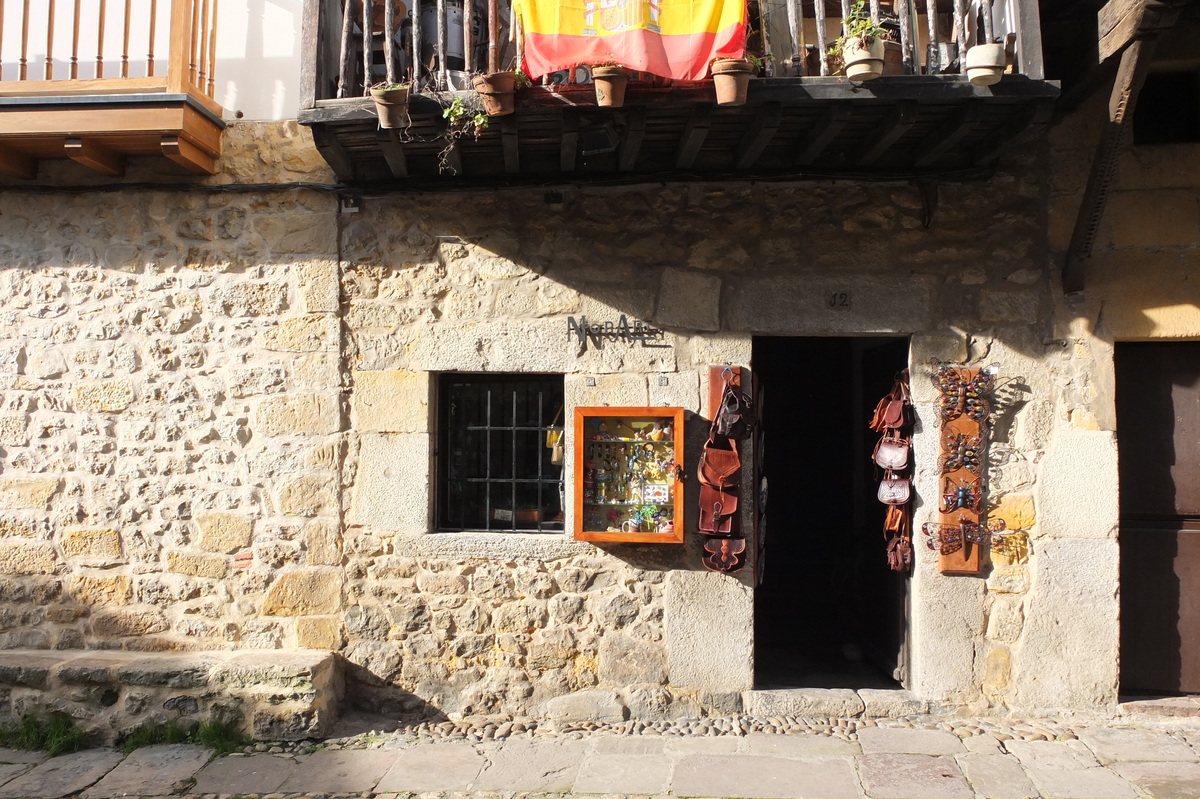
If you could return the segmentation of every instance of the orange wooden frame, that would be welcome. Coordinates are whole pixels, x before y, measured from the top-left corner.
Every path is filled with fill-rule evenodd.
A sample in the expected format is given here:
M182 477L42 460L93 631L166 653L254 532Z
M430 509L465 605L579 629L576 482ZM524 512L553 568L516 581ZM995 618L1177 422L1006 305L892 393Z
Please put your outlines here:
M632 419L669 418L672 422L674 432L673 455L676 465L683 466L684 410L680 407L647 406L641 407L605 407L579 407L575 409L573 433L573 495L574 499L573 516L574 539L582 541L620 543L653 543L682 544L684 539L684 487L682 482L676 481L672 500L674 531L669 533L637 532L616 532L584 529L585 510L584 489L585 447L593 442L584 435L586 420L595 418L614 419ZM601 503L586 503L595 506Z

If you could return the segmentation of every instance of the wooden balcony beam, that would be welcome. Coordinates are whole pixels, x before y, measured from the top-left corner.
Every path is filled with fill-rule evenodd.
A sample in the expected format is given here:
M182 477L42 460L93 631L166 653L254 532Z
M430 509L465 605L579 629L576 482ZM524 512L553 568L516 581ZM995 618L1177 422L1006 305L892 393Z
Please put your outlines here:
M873 144L859 158L857 163L860 167L872 164L888 151L899 139L913 127L919 116L919 104L915 101L902 101L891 112L887 121Z
M832 105L827 108L822 116L810 132L799 144L794 164L798 166L806 166L815 162L829 145L839 134L849 121L850 117L850 109L843 105Z
M939 157L976 129L982 123L983 107L972 102L956 112L949 122L925 140L919 149L913 164L918 167L930 166Z
M95 171L112 176L118 176L124 174L124 165L121 156L96 140L73 137L65 139L64 150L67 157Z
M770 142L775 136L782 120L782 104L778 102L769 102L759 109L750 127L743 136L738 146L735 157L735 168L741 170L749 169L756 162Z
M677 169L686 170L692 167L709 133L711 115L713 107L712 103L699 103L693 105L683 133L680 138L675 165Z
M0 171L17 178L29 180L35 178L37 173L37 161L32 158L0 143Z
M161 147L163 155L194 173L212 175L217 174L216 158L195 145L185 137L177 135L164 135L161 140Z
M339 140L335 131L322 126L313 126L312 131L315 145L322 156L331 167L339 179L343 181L354 180L354 163L349 153Z
M517 117L513 114L501 118L501 139L505 173L511 175L519 174L520 170L519 153L519 137Z
M620 172L632 172L644 139L645 134L647 113L645 107L640 106L627 109L627 129L619 148L618 167Z
M1179 0L1110 0L1097 12L1098 58L1100 64L1120 52L1136 38L1156 35L1176 24L1182 4Z
M560 147L560 171L568 174L574 172L575 168L579 144L580 120L578 112L572 108L564 109L562 122L563 132Z
M393 178L403 179L408 177L407 160L398 130L392 129L378 128L376 138Z

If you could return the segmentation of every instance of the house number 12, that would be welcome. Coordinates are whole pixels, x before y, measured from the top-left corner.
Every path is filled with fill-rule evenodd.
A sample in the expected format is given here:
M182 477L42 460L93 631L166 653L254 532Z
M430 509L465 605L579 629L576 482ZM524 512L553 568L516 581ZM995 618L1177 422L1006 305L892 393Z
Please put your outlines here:
M827 296L826 304L829 309L842 311L851 309L851 293L844 291L832 292Z

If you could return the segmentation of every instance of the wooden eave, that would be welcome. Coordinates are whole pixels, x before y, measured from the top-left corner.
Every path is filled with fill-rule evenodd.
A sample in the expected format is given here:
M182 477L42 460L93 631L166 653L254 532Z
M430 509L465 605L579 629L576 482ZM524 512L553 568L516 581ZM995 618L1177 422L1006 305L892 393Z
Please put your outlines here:
M115 93L0 96L0 171L16 177L33 180L40 160L70 158L104 174L117 175L122 173L124 159L129 156L156 156L170 159L196 174L215 174L224 123L218 106L205 96L189 93Z
M975 87L960 75L884 77L858 86L839 78L771 78L752 81L745 106L716 107L711 82L676 83L664 88L629 84L623 109L598 108L592 86L535 87L518 92L515 114L494 118L479 139L460 138L439 172L439 154L446 146L442 105L459 93L470 102L474 92L415 95L410 102L411 126L402 130L380 130L372 103L367 98L321 101L299 115L300 122L312 127L317 146L343 182L448 190L469 186L592 181L644 182L697 179L878 178L964 173L992 164L1007 144L1027 128L1048 122L1058 83L1010 75L992 87ZM609 152L586 152L605 148L606 141L616 146Z

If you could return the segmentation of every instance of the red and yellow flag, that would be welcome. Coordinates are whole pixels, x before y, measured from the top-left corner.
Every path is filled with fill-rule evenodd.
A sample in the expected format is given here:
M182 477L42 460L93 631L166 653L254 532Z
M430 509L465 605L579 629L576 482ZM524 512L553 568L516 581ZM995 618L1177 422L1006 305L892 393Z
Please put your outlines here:
M524 37L525 72L533 78L582 65L615 64L677 80L697 80L705 78L713 58L741 58L745 46L746 0L513 0Z

